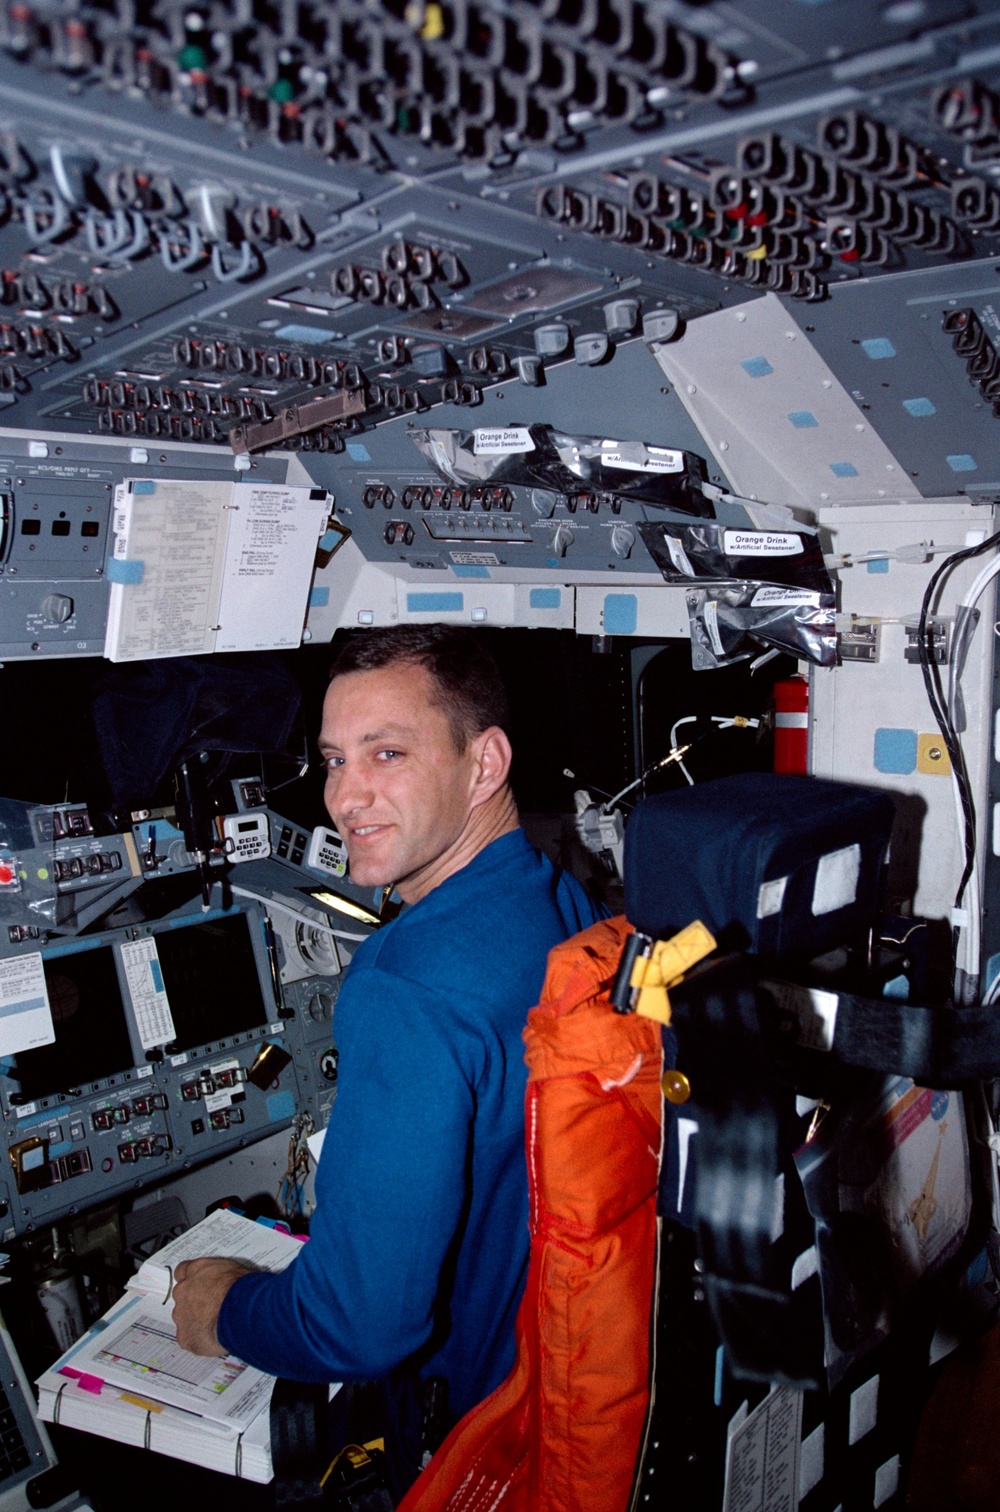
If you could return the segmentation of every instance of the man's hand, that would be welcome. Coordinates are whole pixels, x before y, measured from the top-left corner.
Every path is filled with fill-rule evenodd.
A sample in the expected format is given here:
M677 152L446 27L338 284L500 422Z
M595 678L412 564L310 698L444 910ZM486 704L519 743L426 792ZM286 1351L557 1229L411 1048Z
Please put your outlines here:
M237 1261L223 1258L200 1258L180 1261L175 1270L173 1291L174 1309L173 1316L179 1344L185 1350L201 1356L224 1356L226 1352L219 1342L216 1330L218 1315L224 1299L230 1288L241 1277L251 1270Z

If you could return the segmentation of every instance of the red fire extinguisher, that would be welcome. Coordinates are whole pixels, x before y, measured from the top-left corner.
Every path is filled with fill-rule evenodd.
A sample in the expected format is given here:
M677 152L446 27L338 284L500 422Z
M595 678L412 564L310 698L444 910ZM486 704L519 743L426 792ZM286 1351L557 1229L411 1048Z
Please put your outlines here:
M799 674L776 682L773 687L775 715L774 720L774 772L806 775L808 770L808 710L809 688L807 679Z

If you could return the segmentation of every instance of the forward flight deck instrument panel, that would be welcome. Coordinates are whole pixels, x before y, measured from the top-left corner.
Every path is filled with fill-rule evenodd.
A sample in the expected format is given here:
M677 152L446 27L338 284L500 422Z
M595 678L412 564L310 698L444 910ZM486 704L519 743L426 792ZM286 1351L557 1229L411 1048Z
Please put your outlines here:
M327 489L351 541L316 578L306 631L327 638L338 626L427 616L640 635L686 634L684 613L645 614L644 587L673 603L638 531L647 511L612 491L456 490L416 455L407 433L431 426L490 432L543 423L576 435L646 443L704 458L706 483L739 496L808 508L881 499L988 498L999 486L1000 341L995 260L1000 252L1000 19L988 0L834 4L604 0L435 0L434 5L320 0L284 10L152 0L146 7L37 0L0 13L0 635L4 657L101 654L108 599L109 493L122 478L291 482ZM378 569L384 592L354 590L360 563ZM604 621L582 589L618 594ZM484 580L522 593L474 592Z
M237 811L226 820L209 911L188 903L160 918L145 919L140 904L143 879L176 879L193 868L180 832L164 819L139 820L125 835L95 836L82 804L34 811L32 824L42 843L0 859L2 922L0 977L7 1023L22 1022L19 1050L0 1059L0 1107L8 1159L0 1178L0 1224L7 1239L169 1178L288 1126L298 1114L324 1128L335 1093L337 1060L332 1019L342 969L358 944L379 924L378 896L350 884L338 835L324 826L309 832L265 808L259 784L237 784ZM237 865L222 865L227 849Z

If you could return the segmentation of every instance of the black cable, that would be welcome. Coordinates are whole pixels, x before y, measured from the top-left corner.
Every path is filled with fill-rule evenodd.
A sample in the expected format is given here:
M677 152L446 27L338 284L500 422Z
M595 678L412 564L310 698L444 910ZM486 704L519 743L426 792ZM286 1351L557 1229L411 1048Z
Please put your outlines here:
M950 758L957 782L965 827L964 843L965 863L954 905L959 908L975 864L976 818L974 798L959 734L953 726L942 687L940 669L934 657L932 633L928 627L931 605L937 590L945 577L961 562L984 554L1000 545L1000 531L978 544L964 549L946 558L931 576L923 597L918 625L917 648L927 696Z

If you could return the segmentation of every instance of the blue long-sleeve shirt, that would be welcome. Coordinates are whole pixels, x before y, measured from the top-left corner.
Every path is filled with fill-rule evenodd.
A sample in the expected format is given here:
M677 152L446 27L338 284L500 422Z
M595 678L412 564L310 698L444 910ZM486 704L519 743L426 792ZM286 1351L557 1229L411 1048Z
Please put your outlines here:
M284 1274L241 1277L226 1296L218 1321L219 1340L229 1352L273 1374L308 1381L377 1379L406 1360L448 1380L451 1409L460 1416L499 1384L514 1363L514 1317L523 1288L528 1254L524 1121L526 1074L521 1036L528 1010L538 1001L549 949L603 915L576 880L558 871L517 830L503 836L357 949L334 1010L340 1081L317 1174L310 1242Z

